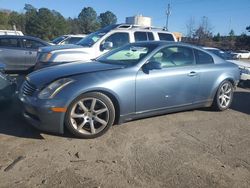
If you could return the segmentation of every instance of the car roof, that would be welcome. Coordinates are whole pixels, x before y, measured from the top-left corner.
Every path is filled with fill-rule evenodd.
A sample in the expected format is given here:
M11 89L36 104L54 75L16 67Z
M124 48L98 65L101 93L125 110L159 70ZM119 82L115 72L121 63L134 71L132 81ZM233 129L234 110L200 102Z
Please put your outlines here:
M63 36L76 37L86 37L88 35L84 34L74 34L76 35L72 34L68 34L70 35L65 35Z
M204 51L204 49L198 46L197 46L190 44L182 42L167 41L163 41L164 40L160 41L143 41L131 43L132 44L152 44L160 46L173 46L171 45L178 46L184 46L194 48L199 49Z
M142 31L153 32L153 31L172 34L174 33L168 31L164 28L160 27L150 26L137 25L131 24L121 23L123 24L114 24L109 26L113 26L113 29L110 30L123 30L132 31L130 30L135 31Z
M176 46L189 47L195 49L200 50L207 53L213 57L214 59L218 59L218 58L222 60L222 59L213 53L212 53L208 51L202 47L194 45L187 43L180 42L166 41L140 41L142 42L129 43L132 44L151 44L158 45L158 47L169 46L169 47L172 46Z
M203 49L208 50L220 50L220 49L212 47L202 47Z
M0 35L0 38L13 38L26 39L30 39L39 41L43 43L50 44L48 42L44 41L41 39L36 37L24 35L25 36L15 35Z

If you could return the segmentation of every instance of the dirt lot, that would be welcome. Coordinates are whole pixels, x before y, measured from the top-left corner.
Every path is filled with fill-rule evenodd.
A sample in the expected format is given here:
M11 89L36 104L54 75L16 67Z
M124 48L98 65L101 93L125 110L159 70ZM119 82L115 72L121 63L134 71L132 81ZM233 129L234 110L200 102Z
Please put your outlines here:
M216 112L204 109L177 113L130 122L114 127L106 134L98 139L90 140L73 139L69 133L63 135L53 135L39 132L25 122L20 113L20 107L16 101L9 107L1 105L0 111L0 187L109 187L228 187L250 187L250 89L238 89L231 109L224 112Z

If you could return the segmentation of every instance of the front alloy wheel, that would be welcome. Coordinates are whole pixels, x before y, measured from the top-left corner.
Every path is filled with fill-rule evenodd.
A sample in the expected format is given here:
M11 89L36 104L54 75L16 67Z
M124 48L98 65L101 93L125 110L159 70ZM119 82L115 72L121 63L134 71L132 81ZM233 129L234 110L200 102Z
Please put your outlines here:
M115 117L115 110L112 101L105 95L101 93L97 92L93 92L91 93L87 93L80 96L73 101L70 106L67 112L66 117L66 125L71 132L75 135L79 137L86 138L95 138L103 134L113 125Z

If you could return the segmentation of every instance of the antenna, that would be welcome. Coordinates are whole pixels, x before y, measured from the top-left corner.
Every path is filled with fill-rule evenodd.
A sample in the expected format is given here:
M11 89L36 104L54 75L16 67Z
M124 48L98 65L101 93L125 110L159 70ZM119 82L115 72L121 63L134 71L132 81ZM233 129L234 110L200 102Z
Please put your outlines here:
M167 17L166 22L166 29L168 32L168 27L169 17L171 13L170 8L171 10L170 3L168 3L168 6L166 12Z

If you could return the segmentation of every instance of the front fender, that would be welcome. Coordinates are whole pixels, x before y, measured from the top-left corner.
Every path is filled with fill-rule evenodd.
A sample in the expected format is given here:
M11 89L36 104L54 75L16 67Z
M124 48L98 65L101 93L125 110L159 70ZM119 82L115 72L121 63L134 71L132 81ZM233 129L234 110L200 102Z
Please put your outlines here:
M120 115L124 115L135 112L135 75L134 71L121 69L122 70L97 72L73 77L76 81L66 86L62 91L58 93L55 97L59 99L63 102L64 107L68 107L73 100L80 95L84 93L91 92L100 92L107 93L111 95L115 98L119 105L120 109Z

